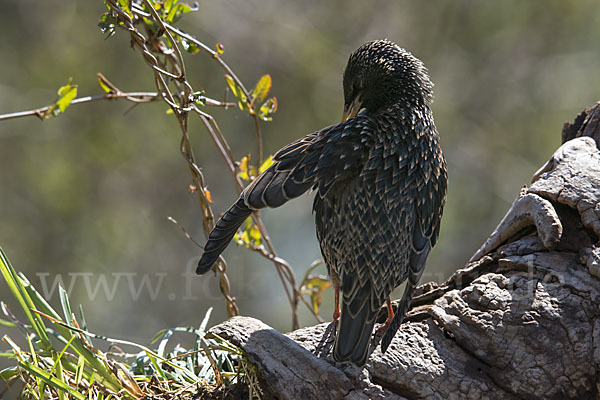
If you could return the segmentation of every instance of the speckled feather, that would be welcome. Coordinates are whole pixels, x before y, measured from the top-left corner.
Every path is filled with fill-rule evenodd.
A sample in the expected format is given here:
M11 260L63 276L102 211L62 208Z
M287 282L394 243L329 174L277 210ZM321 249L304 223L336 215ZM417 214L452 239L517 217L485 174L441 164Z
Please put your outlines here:
M365 110L349 120L308 135L284 147L274 157L274 164L246 188L239 199L219 221L210 236L197 272L207 272L243 221L255 209L278 206L312 188L316 190L314 205L318 240L332 279L341 284L342 308L334 345L334 358L338 361L363 365L368 357L370 340L378 311L392 291L408 279L408 285L398 310L382 341L382 351L386 349L398 328L410 303L413 289L422 274L427 256L437 239L446 192L446 166L429 106L432 96L432 86L422 62L390 41L375 41L364 45L351 55L344 74L344 95L346 106L360 93Z

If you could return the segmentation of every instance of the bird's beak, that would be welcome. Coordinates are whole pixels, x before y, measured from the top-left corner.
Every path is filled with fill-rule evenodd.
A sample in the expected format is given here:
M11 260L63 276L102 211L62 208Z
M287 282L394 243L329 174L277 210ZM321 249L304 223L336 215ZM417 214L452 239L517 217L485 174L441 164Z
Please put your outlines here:
M342 122L344 122L356 116L360 110L361 109L362 103L360 99L360 96L356 96L352 103L345 105L342 117Z

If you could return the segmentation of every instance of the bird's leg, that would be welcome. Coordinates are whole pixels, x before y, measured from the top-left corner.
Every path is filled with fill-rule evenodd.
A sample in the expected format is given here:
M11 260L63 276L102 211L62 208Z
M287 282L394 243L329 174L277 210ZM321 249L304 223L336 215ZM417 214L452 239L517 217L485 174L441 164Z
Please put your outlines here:
M387 317L385 323L378 328L376 334L378 336L383 334L387 329L394 317L394 313L389 295L386 300L387 308Z
M336 323L338 322L341 313L340 311L339 294L340 290L340 286L336 279L333 279L335 295L335 302L333 316L333 322Z

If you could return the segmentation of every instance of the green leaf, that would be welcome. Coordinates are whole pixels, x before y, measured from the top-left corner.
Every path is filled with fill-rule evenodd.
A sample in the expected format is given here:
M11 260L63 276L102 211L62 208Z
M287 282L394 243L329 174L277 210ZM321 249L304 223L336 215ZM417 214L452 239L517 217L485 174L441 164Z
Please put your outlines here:
M164 17L165 21L166 22L170 24L173 23L178 9L177 0L166 0L164 4L167 11L167 15Z
M319 307L322 302L322 294L326 289L330 287L331 282L326 276L318 275L308 276L308 279L305 284L301 289L301 292L308 294L311 298L312 305L315 313L319 313Z
M250 155L243 157L239 164L240 172L238 173L238 177L243 180L247 181L251 181L255 177L257 176L257 172L256 167L250 164Z
M277 110L278 105L276 97L272 97L262 104L259 110L259 116L262 120L267 122L272 120L272 114L274 114Z
M100 19L98 23L98 27L99 27L102 33L106 33L106 35L105 39L107 39L113 35L115 34L115 26L117 22L117 21L111 14L107 13L100 18Z
M163 19L169 24L177 22L182 16L182 15L193 11L197 11L199 5L195 4L193 6L183 3L179 3L178 0L166 0L163 4Z
M70 326L75 326L73 319L73 315L66 290L59 283L59 295L62 308L64 317L64 321Z
M83 356L88 364L95 370L97 375L101 378L104 386L114 391L118 391L122 386L104 361L99 358L83 341L78 338L71 343L72 349L79 355ZM30 283L23 274L18 274L18 279L22 286L22 290L29 300L32 306L22 309L26 313L32 310L38 310L58 320L62 319L44 298ZM47 336L47 331L55 331L64 339L74 337L71 330L51 321L52 326L52 330L46 329L43 325L43 330L39 335ZM0 247L0 265L0 270L2 270L3 264L8 266L9 270L13 270ZM52 345L48 339L48 345L44 348L51 349ZM39 318L41 324L41 315L34 313L35 318ZM66 339L62 342L67 343Z
M99 77L98 78L98 82L101 88L107 93L112 93L113 91L104 81L104 80Z
M238 99L238 107L243 111L248 111L250 110L247 98L243 90L235 81L230 75L226 74L225 77L227 83L234 96Z
M75 386L78 387L81 381L83 375L84 369L85 361L84 357L80 355L78 359L78 360L75 373Z
M326 277L321 275L312 275L314 276L310 276L306 284L307 289L314 290L312 289L324 290L328 288L331 284L330 280Z
M69 394L75 398L79 400L85 400L85 396L81 394L74 390L64 382L58 378L52 375L46 371L40 368L33 364L25 362L19 362L19 367L40 378L46 383L54 387L59 390Z
M80 324L80 328L86 331L88 330L87 324L83 311L82 305L80 303L79 308ZM87 339L90 345L92 345L92 339L90 336L86 336Z
M171 10L175 4L176 4L178 0L166 0L162 2L163 8L166 10Z
M259 230L257 226L253 223L249 231L246 232L248 232L248 236L254 247L258 247L260 246L262 241L262 237Z
M23 357L23 352L19 346L9 337L6 335L1 339L11 347L13 352L17 359L22 359Z
M0 320L0 325L1 325L9 327L15 327L16 325L15 323L11 322L1 319Z
M60 355L53 354L54 362L53 370L55 370L56 376L58 379L67 385L67 387L70 387L66 381L65 383L65 377L63 373L63 369L61 360L62 354ZM58 392L59 396L59 400L67 400L67 398L64 392L62 391ZM50 373L54 372L51 369ZM72 336L71 340L74 338ZM63 352L64 354L64 349Z
M200 50L198 46L195 43L184 38L180 38L180 42L185 51L191 54L195 54L199 52Z
M130 7L131 0L118 0L118 3L119 7L131 17L133 16L131 12Z
M193 11L191 7L190 6L186 4L180 3L181 4L177 4L174 8L174 12L170 13L170 16L172 13L172 22L176 22L181 18L183 14Z
M238 98L238 86L230 75L226 74L225 77L225 79L230 89L236 98L237 96Z
M48 108L42 113L37 115L43 120L54 117L63 112L67 109L75 97L77 97L77 85L72 85L71 82L74 78L69 78L69 82L65 86L61 86L58 90L58 97L55 103L48 106Z
M11 367L4 369L0 371L0 381L8 381L13 377L19 374L19 370L16 366L15 367Z
M250 94L251 96L251 103L258 102L258 103L263 102L266 98L271 88L272 84L271 75L267 74L262 76Z
M72 79L73 78L69 78L67 85L61 87L58 91L58 95L59 97L56 103L60 112L64 112L71 103L73 99L77 97L77 85L71 85Z
M248 217L244 222L238 231L234 236L234 241L239 245L246 247L250 249L255 249L259 248L262 244L262 237L258 228L253 222L251 217Z
M331 285L331 281L324 275L316 275L310 274L318 267L325 264L323 260L316 260L308 268L301 283L300 288L301 293L308 295L311 299L313 310L318 314L319 307L322 302L322 293Z
M21 308L26 315L35 332L42 342L42 347L46 348L51 348L51 344L48 336L46 327L40 316L30 311L37 309L32 299L25 288L29 285L29 282L25 282L16 272L1 248L0 249L0 270L11 291L17 300Z

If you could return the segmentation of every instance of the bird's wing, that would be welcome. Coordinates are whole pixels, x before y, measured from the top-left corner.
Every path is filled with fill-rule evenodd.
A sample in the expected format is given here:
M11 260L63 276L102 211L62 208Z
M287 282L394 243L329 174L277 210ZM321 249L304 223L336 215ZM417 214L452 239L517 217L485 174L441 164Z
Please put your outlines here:
M320 196L324 197L334 183L348 179L359 174L365 159L364 145L360 140L367 140L363 132L368 125L364 120L355 118L346 122L338 124L308 135L289 144L276 153L273 158L274 164L269 168L244 190L242 196L249 207L253 209L259 209L265 207L277 207L291 199L299 196L311 188L317 189Z
M424 270L426 264L426 260L432 247L432 236L423 234L421 227L423 220L416 211L417 217L414 223L409 260L408 271L408 280L402 297L397 308L393 319L387 329L381 341L381 349L384 354L397 331L402 323L410 304L414 290ZM434 228L433 232L438 228Z
M365 122L356 122L356 118L310 134L289 144L276 153L273 159L274 163L251 183L242 193L240 197L218 221L210 234L196 272L202 274L209 270L227 246L243 222L254 210L266 207L278 207L291 199L299 196L312 187L318 188L320 195L324 196L335 181L346 179L360 170L363 151L357 151L355 140L360 140L362 126Z
M423 175L416 178L416 182L422 182L416 186L417 193L413 211L415 218L413 224L411 246L408 269L408 281L403 295L395 315L381 342L381 348L384 353L399 328L411 302L413 292L424 270L429 252L436 242L439 234L441 219L446 194L447 182L446 164L440 148L437 144L437 133L430 132L434 139L427 147L421 150L421 155L433 161L422 168L417 168L413 173Z
M422 156L430 161L422 165L422 168L416 170L415 173L422 175L418 177L417 182L423 182L423 184L417 186L417 192L416 212L421 234L430 241L432 247L435 245L439 234L441 220L447 189L447 170L446 163L439 145L439 138L435 129L430 127L427 134L432 139L425 144L421 150ZM421 247L419 243L414 243L417 252Z

